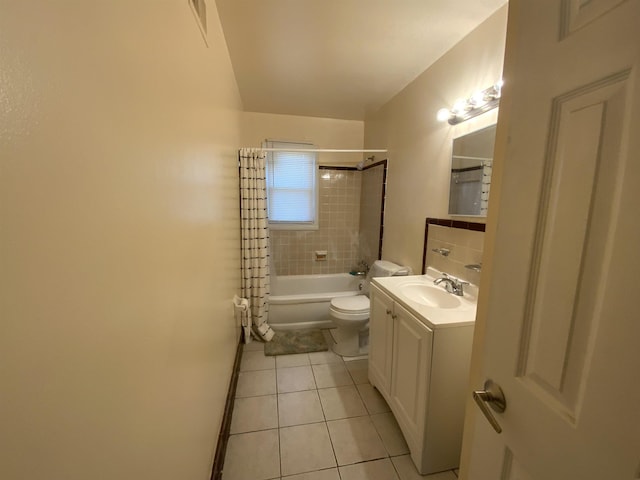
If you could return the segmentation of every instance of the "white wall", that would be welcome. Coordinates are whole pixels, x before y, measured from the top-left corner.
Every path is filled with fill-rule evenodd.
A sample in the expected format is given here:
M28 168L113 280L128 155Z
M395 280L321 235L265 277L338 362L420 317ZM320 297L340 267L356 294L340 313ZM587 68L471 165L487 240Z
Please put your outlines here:
M0 478L7 480L45 478L51 480L109 479L200 480L208 479L234 356L237 330L232 316L231 297L239 286L237 152L241 104L213 1L209 3L209 49L205 46L187 2L71 1L22 2L1 0L0 11Z
M365 124L365 148L388 148L389 165L386 196L383 258L412 267L415 272L421 272L425 221L427 217L448 218L448 199L451 146L454 138L495 123L497 119L497 110L455 126L435 121L438 109L452 106L457 98L466 98L476 91L488 87L501 77L505 41L507 8L503 7L466 37L373 115L367 117ZM470 219L479 222L485 219Z
M327 149L362 149L364 140L364 122L360 121L276 114L249 112L244 112L242 116L242 145L249 147L258 147L266 139L314 143L318 148ZM354 165L363 159L363 154L323 153L319 155L319 163L327 165Z

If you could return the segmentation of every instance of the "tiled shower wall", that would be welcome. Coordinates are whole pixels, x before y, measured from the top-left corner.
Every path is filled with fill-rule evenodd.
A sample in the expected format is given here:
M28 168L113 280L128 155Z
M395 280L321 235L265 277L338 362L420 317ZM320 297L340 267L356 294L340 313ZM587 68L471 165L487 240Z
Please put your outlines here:
M384 163L379 165L366 169L361 172L362 180L361 205L360 212L360 258L370 265L378 258L380 248L381 232L380 226L382 211L382 204L384 188L384 177L386 166Z
M359 259L359 232L361 189L361 172L352 170L319 169L319 193L320 197L319 212L319 229L306 231L270 230L271 256L276 275L292 275L348 272L357 266ZM323 261L316 261L314 252L324 250L328 252L327 259Z

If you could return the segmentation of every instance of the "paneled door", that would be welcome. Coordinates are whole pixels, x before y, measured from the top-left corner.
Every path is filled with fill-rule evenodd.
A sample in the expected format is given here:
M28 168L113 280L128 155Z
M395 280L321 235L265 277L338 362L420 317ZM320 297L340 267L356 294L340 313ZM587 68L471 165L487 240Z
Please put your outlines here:
M479 407L470 401L465 439L461 478L469 480L638 480L640 476L640 256L640 0L514 0L510 2L504 77L505 85L498 125L492 189L474 357L478 365L471 379L480 401L494 417L502 433L496 433ZM489 406L496 393L482 393L484 380L490 379L502 388L507 408L500 414Z
M394 308L393 351L393 361L391 387L391 401L393 410L415 458L422 458L421 452L417 453L418 446L423 444L427 398L430 380L431 362L433 347L433 332L406 309L397 303Z
M388 399L390 394L391 382L393 336L393 300L374 285L370 285L370 338L368 367L370 382Z

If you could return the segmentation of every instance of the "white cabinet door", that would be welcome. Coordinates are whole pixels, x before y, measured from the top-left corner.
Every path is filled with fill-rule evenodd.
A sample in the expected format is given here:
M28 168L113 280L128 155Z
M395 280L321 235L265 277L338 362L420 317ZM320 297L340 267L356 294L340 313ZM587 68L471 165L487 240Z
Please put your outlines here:
M393 300L374 285L371 285L370 298L371 301L370 308L369 368L369 378L372 384L388 399L390 391L392 362L393 328L393 321L392 317L393 307Z
M393 410L412 452L412 456L417 455L414 460L417 465L421 461L416 459L421 456L427 406L427 394L429 382L433 334L431 330L400 305L396 303L394 308L393 357L391 393L391 401Z

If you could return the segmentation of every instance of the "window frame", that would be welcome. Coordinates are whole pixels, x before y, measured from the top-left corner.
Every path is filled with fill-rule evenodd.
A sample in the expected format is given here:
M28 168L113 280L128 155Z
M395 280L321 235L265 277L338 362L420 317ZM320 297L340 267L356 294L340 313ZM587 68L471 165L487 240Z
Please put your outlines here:
M266 151L266 186L267 210L268 224L270 229L275 230L306 231L319 229L319 195L318 152L308 152L305 154L311 154L313 158L313 163L312 196L314 204L312 209L314 220L309 222L291 221L277 221L271 219L271 203L270 199L271 193L271 188L269 178L269 172L274 162L274 156L279 152ZM293 150L302 149L313 149L318 148L314 145L309 143L271 140L266 140L262 146L266 148L277 148L286 151L287 147Z

